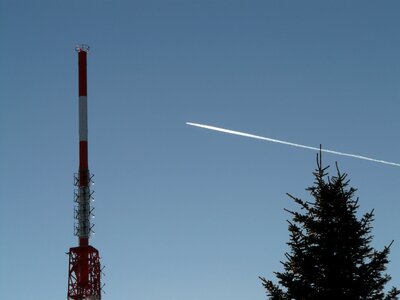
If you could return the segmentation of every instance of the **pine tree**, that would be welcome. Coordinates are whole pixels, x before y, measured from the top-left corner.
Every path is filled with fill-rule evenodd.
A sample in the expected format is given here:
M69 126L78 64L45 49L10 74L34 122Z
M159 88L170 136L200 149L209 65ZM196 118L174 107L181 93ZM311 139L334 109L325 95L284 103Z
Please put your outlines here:
M333 299L358 299L366 300L373 299L382 300L397 299L400 291L393 287L388 293L383 290L392 277L385 273L391 243L381 251L375 250L371 245L372 238L371 231L374 218L374 211L364 214L359 220L356 215L359 207L358 199L354 199L355 189L349 186L346 174L341 174L336 163L337 175L329 178L327 172L328 167L322 168L321 153L317 158L317 168L313 174L315 178L314 186L307 188L314 201L304 201L288 194L301 208L301 212L286 210L292 217L292 221L288 221L289 225L290 238L288 244L290 248L290 253L285 253L286 261L282 262L284 271L275 273L279 283L275 285L272 281L260 278L270 300Z

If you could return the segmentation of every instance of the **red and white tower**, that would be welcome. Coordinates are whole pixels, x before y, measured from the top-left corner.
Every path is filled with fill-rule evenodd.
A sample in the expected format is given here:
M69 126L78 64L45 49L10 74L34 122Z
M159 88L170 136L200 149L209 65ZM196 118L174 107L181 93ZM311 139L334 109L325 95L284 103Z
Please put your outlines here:
M92 176L89 171L88 162L88 132L87 109L87 54L89 50L89 46L85 45L78 45L76 49L78 56L79 82L79 170L75 177L75 186L76 184L75 197L76 206L75 209L75 218L77 221L75 227L75 234L79 239L79 246L70 248L69 253L68 291L67 296L67 300L101 300L101 270L100 259L98 250L89 244L89 240L93 226L90 221L93 210L91 206L91 202L93 198L90 190L90 186L92 182Z

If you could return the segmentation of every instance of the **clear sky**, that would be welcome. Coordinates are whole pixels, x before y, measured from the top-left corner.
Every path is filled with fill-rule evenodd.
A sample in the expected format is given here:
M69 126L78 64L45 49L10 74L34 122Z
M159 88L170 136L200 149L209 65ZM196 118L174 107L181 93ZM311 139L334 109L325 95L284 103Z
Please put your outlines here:
M315 167L315 152L186 126L187 121L202 123L313 146L400 162L399 121L400 101L400 2L396 0L376 1L322 0L288 1L188 0L184 1L50 0L36 1L0 0L0 157L1 161L0 182L0 298L9 300L66 299L68 258L64 253L78 242L73 235L73 175L78 167L77 55L73 48L77 42L92 46L88 58L89 137L89 164L95 179L96 234L90 241L100 251L105 269L105 300L233 300L266 299L257 275L273 278L273 271L280 271L288 237L285 208L297 208L284 193L310 199L304 189L313 183L312 171ZM400 286L400 168L325 153L323 162L332 166L337 160L342 171L347 173L360 198L360 214L375 208L374 246L380 249L394 239L388 272L394 277L391 284Z

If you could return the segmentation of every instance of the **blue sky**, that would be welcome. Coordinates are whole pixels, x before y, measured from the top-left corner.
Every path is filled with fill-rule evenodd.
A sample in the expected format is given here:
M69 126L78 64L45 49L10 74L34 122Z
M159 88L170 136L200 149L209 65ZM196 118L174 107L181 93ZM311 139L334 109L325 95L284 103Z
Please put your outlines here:
M288 237L285 208L297 208L284 193L310 199L304 188L312 184L316 155L311 151L188 127L185 122L192 121L309 145L399 162L400 60L400 3L396 1L217 1L38 1L0 0L0 99L1 167L0 258L0 289L3 298L10 300L65 299L67 286L67 250L78 243L73 234L73 175L78 169L77 59L74 44L85 43L91 46L88 61L89 137L89 164L95 179L96 234L90 241L100 251L105 269L105 299L176 300L217 300L266 299L257 275L273 278L273 271L280 271ZM394 239L388 272L393 276L392 285L400 286L399 168L326 154L323 162L332 166L337 160L343 172L347 171L360 199L360 214L375 208L374 245L380 249Z

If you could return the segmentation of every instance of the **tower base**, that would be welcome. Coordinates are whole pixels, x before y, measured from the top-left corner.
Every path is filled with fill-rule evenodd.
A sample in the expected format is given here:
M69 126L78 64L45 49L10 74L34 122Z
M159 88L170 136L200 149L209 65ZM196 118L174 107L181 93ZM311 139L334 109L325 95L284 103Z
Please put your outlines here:
M70 248L69 253L68 291L67 300L101 300L101 269L99 253L97 249L91 246L82 246L78 247Z

